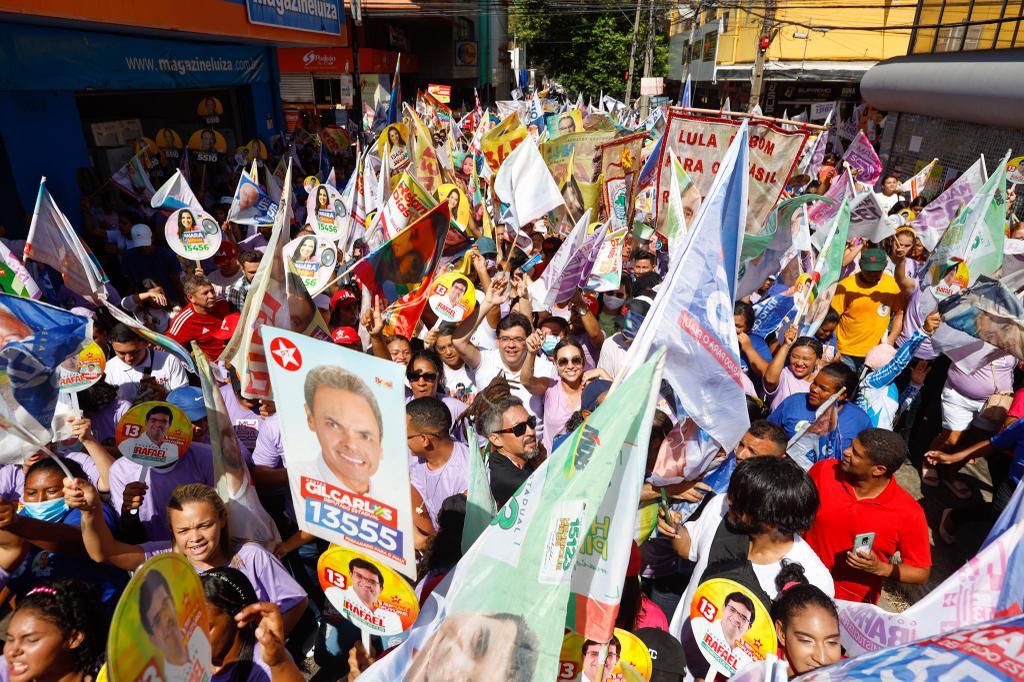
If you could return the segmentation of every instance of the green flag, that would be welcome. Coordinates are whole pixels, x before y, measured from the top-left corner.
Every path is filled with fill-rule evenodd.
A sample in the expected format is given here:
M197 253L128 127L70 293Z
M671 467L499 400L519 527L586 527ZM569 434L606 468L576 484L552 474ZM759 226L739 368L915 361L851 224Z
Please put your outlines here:
M465 554L472 545L488 526L496 512L496 504L491 492L486 470L485 460L480 450L477 435L471 425L467 425L467 434L470 451L470 469L466 511L462 539L462 549Z
M1006 165L1011 152L1007 152L993 173L969 203L960 210L941 237L925 266L925 278L929 284L937 284L949 267L960 262L966 263L969 275L968 284L974 283L980 275L991 275L1002 266L1005 239Z
M840 279L850 222L850 207L848 199L844 199L833 221L829 235L818 258L815 270L814 296L817 297Z

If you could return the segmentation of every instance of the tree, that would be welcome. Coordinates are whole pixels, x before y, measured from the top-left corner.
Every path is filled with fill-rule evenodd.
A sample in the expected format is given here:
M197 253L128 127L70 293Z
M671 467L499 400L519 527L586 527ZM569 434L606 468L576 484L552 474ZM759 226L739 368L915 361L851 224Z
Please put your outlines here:
M532 68L538 68L565 88L572 97L581 92L585 99L598 96L601 91L622 100L625 92L625 77L628 67L633 31L632 21L635 8L608 0L593 1L576 5L565 3L553 5L546 0L513 0L510 6L510 29L518 43L525 43L528 64ZM656 35L652 76L667 75L668 41L664 35ZM648 12L641 11L641 25L638 35L634 78L638 79L643 69L643 53L647 38ZM655 8L655 28L664 18L663 12ZM633 93L639 94L639 81L635 79Z

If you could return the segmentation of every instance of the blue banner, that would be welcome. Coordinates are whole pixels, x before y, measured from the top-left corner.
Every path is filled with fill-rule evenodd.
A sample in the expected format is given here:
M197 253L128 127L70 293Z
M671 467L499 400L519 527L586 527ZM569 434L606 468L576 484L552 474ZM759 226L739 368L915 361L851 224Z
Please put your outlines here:
M344 20L344 12L343 3L338 0L245 0L250 23L334 35L339 35L341 24Z
M185 40L162 40L83 31L15 25L0 25L0 43L5 46L0 52L0 89L17 90L106 90L148 88L186 88L242 85L269 81L268 49L263 47L210 44Z

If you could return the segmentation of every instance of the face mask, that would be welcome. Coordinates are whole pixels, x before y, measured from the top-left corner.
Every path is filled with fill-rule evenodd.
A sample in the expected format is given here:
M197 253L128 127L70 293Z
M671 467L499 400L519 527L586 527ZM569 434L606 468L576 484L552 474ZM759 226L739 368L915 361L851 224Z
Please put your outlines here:
M604 306L608 309L617 312L624 304L626 299L623 297L604 295Z
M60 520L67 514L70 509L62 496L45 502L23 503L23 512L25 516L37 520L47 522L56 522Z
M556 336L550 334L545 337L541 347L541 349L544 354L549 356L553 354L556 347L560 339Z
M634 339L642 324L644 319L644 315L629 309L625 315L622 332L625 337L630 340Z

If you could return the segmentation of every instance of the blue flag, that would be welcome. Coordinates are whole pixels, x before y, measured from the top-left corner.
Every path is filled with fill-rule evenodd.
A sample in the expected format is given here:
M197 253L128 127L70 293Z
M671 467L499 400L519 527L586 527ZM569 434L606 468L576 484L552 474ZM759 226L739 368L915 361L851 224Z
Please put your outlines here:
M48 429L52 421L59 390L57 368L70 355L77 352L90 331L90 321L57 307L9 294L0 294L0 374L5 374L10 381L15 401L44 429Z
M795 318L796 308L794 296L789 294L779 294L762 300L754 305L755 321L750 333L765 338L770 334L778 332L787 319L791 320Z
M659 138L641 170L638 180L638 187L642 187L653 184L656 179L656 173L661 159L663 147L664 132Z
M688 73L681 95L680 102L680 106L686 108L692 108L692 93L691 78Z
M400 53L397 59L387 112L387 123L388 125L400 122L402 115L402 101L400 71Z

